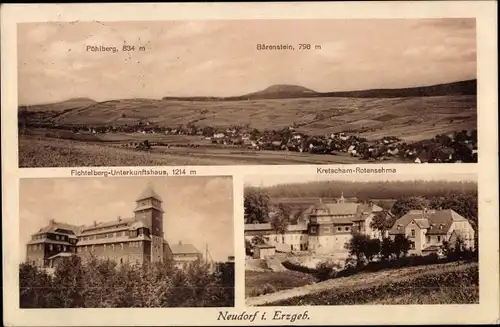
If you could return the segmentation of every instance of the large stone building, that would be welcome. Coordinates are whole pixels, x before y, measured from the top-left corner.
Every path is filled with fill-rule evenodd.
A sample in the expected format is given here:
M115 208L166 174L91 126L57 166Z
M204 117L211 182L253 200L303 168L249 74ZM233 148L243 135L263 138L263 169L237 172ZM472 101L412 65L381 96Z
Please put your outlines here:
M342 195L335 203L323 203L320 198L319 202L305 211L305 220L295 225L288 225L285 233L281 234L274 230L271 223L251 224L245 224L245 239L251 241L256 236L263 236L268 244L275 245L277 251L310 251L316 253L338 253L347 251L344 247L346 242L348 242L354 232L357 232L368 235L373 238L380 237L380 232L371 228L371 222L375 214L384 210L382 208L372 203L368 204L347 202Z
M398 235L403 235L409 238L411 242L411 248L408 254L423 255L434 253L439 253L443 245L443 242L448 242L453 245L458 237L461 237L467 247L473 249L474 245L475 232L469 221L451 209L443 210L429 210L412 210L397 220L389 232L390 237L394 239Z
M36 233L32 235L31 240L27 244L27 261L41 267L53 267L61 258L75 254L86 260L93 256L105 259L111 259L121 263L127 262L132 263L160 262L171 260L177 265L181 266L186 263L201 260L201 253L189 244L171 246L164 240L162 200L150 185L137 199L133 217L123 219L119 217L113 221L99 223L95 222L89 226L77 226L58 222L51 220L48 226L42 228Z

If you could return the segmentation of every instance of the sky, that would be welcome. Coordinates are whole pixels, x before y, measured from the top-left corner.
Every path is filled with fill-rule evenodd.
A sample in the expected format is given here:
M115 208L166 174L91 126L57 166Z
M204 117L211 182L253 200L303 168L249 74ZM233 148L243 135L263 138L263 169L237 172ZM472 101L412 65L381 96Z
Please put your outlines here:
M344 175L332 175L328 176L317 174L319 175L314 175L310 174L306 175L249 175L245 176L245 186L264 187L287 184L328 181L350 181L357 182L380 181L394 181L417 180L432 180L455 181L466 181L477 182L477 174L453 173L447 173L441 172L437 175L423 174L392 174L388 173L384 174L359 174L357 179L352 177L354 176L348 174Z
M26 243L30 240L31 235L49 224L50 219L60 222L78 225L91 225L95 221L100 222L116 220L120 216L124 218L132 218L135 207L135 201L150 182L163 201L164 217L164 235L167 242L175 245L180 241L192 244L204 255L206 244L213 259L217 261L226 261L228 256L234 255L233 228L233 198L232 179L228 177L160 177L150 178L136 177L126 178L56 178L20 179L20 245L22 256L19 260L24 261Z
M165 96L235 96L261 90L275 84L295 84L321 92L357 90L375 88L396 88L438 84L476 78L476 28L474 19L447 19L338 20L243 20L124 22L55 22L18 24L18 81L19 103L23 105L55 102L77 97L88 97L98 101L128 98L161 98ZM296 51L257 51L256 44L292 44ZM117 53L87 51L87 46L118 47ZM299 51L299 44L321 45L321 50ZM134 45L136 51L121 52L123 44ZM138 46L144 46L146 51L138 51Z

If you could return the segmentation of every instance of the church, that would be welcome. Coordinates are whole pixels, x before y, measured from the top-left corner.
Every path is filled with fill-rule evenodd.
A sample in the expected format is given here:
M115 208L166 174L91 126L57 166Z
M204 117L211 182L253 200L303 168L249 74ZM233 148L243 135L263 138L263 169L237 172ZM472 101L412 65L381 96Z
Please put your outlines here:
M85 261L93 256L103 259L110 259L120 263L142 264L150 262L163 262L172 261L176 266L181 267L191 262L202 260L202 254L191 244L182 244L170 245L164 238L162 200L149 184L136 200L136 205L131 218L118 218L112 221L104 222L95 222L89 226L77 226L50 220L49 225L42 228L31 236L31 240L27 244L27 250L26 261L43 268L53 268L62 258L77 254Z

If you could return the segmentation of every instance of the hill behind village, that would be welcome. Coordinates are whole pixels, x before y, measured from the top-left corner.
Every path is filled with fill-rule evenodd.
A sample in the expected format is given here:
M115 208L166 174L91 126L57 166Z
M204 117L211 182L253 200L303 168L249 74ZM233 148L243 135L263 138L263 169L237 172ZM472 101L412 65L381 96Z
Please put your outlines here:
M134 125L140 122L158 126L173 127L190 125L220 127L240 125L261 130L279 129L294 125L298 131L313 135L318 135L339 132L355 133L361 136L374 139L390 135L410 141L416 141L434 136L438 133L475 129L477 125L476 100L475 90L476 80L470 81L406 89L379 90L321 93L299 86L289 85L275 85L264 90L240 97L224 98L180 98L148 99L141 98L121 99L99 102L89 99L75 99L53 104L20 107L20 111L44 113L43 120L56 125L90 125L94 126L113 125L117 126Z

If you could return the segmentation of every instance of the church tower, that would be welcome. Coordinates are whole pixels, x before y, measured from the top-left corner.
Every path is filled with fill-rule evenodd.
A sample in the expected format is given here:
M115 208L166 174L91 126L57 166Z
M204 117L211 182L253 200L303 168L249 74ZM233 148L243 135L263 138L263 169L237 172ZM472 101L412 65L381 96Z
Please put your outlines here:
M162 201L159 195L154 190L150 183L147 187L136 200L136 207L134 211L136 221L143 221L150 231L151 243L151 262L155 262L162 261L163 255L163 216Z

